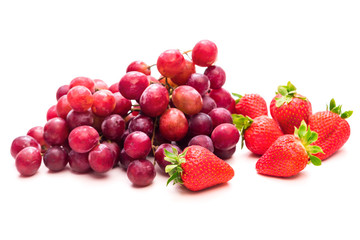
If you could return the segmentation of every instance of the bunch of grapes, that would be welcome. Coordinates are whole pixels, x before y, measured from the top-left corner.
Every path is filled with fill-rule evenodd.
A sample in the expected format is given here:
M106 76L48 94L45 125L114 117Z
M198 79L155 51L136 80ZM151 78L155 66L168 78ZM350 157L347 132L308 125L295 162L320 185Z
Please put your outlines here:
M141 61L134 61L126 68L126 74L116 83L109 87L103 80L84 77L77 77L68 84L60 87L56 93L57 103L47 111L47 121L45 125L31 128L26 136L17 137L11 144L11 154L16 160L16 168L23 176L30 176L36 173L42 162L51 171L62 171L68 164L71 170L78 173L94 172L104 173L117 166L126 169L129 180L134 184L140 186L150 185L156 175L155 164L159 165L159 171L163 171L169 163L164 158L164 148L172 153L174 147L180 152L189 145L201 145L224 160L232 157L239 139L239 132L233 124L231 114L235 109L235 102L230 93L223 88L226 78L224 70L214 64L217 58L217 46L209 40L204 40L197 43L192 50L183 52L173 49L162 52L157 60L156 67L161 76L157 78L151 75L151 66ZM204 73L196 73L196 66L204 68ZM154 163L147 158L154 155Z

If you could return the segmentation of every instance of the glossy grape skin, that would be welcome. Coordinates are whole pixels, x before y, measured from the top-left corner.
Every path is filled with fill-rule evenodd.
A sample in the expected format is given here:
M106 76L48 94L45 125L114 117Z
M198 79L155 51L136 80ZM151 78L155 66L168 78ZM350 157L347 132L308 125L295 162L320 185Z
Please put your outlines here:
M46 119L47 121L53 118L58 117L59 117L57 113L57 109L56 111L57 105L54 105L50 107L47 112Z
M215 148L214 150L214 154L220 158L220 159L225 160L226 160L232 157L232 156L235 152L236 150L236 146L227 150L220 150Z
M128 66L126 70L126 72L136 71L144 73L146 75L150 75L151 73L150 67L144 62L142 61L132 61Z
M99 173L104 173L112 169L114 165L115 160L115 156L113 152L109 147L104 144L99 144L90 151L89 154L88 158L89 160L89 164L92 170Z
M111 140L115 140L121 137L125 130L125 122L123 118L119 115L117 114L113 114L108 116L104 119L104 120L101 125L101 129L103 134L107 139Z
M56 94L56 100L59 100L60 96L61 98L62 96L67 94L70 88L69 85L62 85L64 86L60 86L57 91Z
M69 131L66 122L63 118L58 117L48 120L44 127L44 132L43 136L45 141L50 145L62 145L66 141L69 134Z
M87 77L76 77L71 81L69 86L70 88L70 89L76 86L83 86L87 88L93 93L95 92L95 84L94 80L91 79Z
M126 73L121 79L120 79L118 87L119 87L119 91L121 95L128 99L133 100L137 100L138 102L143 92L149 85L149 81L146 75L140 72L134 71Z
M112 151L114 155L114 159L115 159L113 167L116 167L118 165L120 156L120 152L121 150L119 146L116 142L109 141L105 141L101 143L103 144L110 148Z
M126 98L122 96L120 92L116 92L112 95L114 95L116 104L114 109L112 113L113 114L118 114L122 116L126 116L126 115L131 109L132 105L131 100L127 99Z
M119 160L119 164L122 168L127 169L129 164L133 161L135 160L137 160L131 157L127 154L126 153L124 148L120 151Z
M88 125L88 126L92 126L94 123L94 117L91 111L89 110L88 110L85 112L77 112L73 110L71 110L68 114L66 118L66 121L69 129L71 130L79 126Z
M214 152L214 146L212 141L210 137L206 135L198 135L194 137L189 141L188 146L194 145L198 145L208 149L209 151Z
M94 121L92 125L90 125L94 128L99 132L101 132L101 125L105 118L105 117L98 116L93 114L93 117Z
M26 135L24 136L20 136L14 139L12 142L10 149L11 154L14 159L18 153L22 150L27 147L34 147L41 151L41 146L36 139L30 136Z
M153 120L149 117L145 115L141 114L140 114L131 119L131 120L129 123L128 128L130 133L132 132L139 131L143 132L149 136L150 137L151 137L153 133L154 125Z
M88 172L92 170L89 163L88 157L89 153L88 152L84 153L79 153L72 150L71 150L68 155L69 165L72 171L79 173L84 173Z
M220 150L228 150L236 146L237 142L239 141L240 135L239 131L238 130L235 126L235 125L228 123L224 123L219 125L212 131L211 138L213 142L215 148L219 149Z
M15 162L16 167L19 173L24 176L31 176L35 174L37 172L41 165L42 157L40 152L38 148L32 147L27 147L23 149L16 155Z
M75 86L68 91L67 95L67 99L71 107L74 111L80 112L84 112L88 110L92 105L94 100L92 94L89 89L83 86Z
M159 122L159 129L162 136L166 139L170 141L178 141L185 137L188 131L188 122L183 112L178 109L175 108L171 108L167 110L161 115Z
M116 104L115 98L113 94L113 93L108 90L99 90L93 94L93 103L91 109L94 114L101 117L105 117L111 114L115 108Z
M187 85L192 87L198 91L202 96L206 94L210 88L210 82L207 76L203 74L199 73L193 73L189 78L187 82Z
M176 148L179 154L180 153L183 151L176 145L168 143L163 143L165 144L161 144L156 150L154 156L154 158L156 162L162 171L165 173L165 167L170 164L170 162L165 160L165 156L164 149L165 149L170 152L173 153L173 151L172 147Z
M68 95L63 95L58 101L56 105L56 111L58 116L64 119L65 119L67 115L72 109L72 108L68 101L67 96Z
M210 116L204 113L199 113L190 117L188 121L189 125L189 132L190 136L203 135L210 135L213 129L213 127L212 120Z
M104 90L109 90L109 88L107 84L105 83L106 82L100 79L94 79L95 85L95 91Z
M180 52L179 50L173 49L169 49L171 50L167 50L160 54L160 55L157 60L157 68L160 74L166 77L171 78L175 76L180 73L183 69L185 65L185 60L183 56Z
M191 61L185 59L185 63L183 68L182 71L173 77L171 78L172 82L173 82L178 85L185 85L192 74L196 72L195 64Z
M212 110L217 107L217 106L214 100L210 97L207 95L203 95L205 96L202 96L203 101L203 105L201 111L202 112L207 114Z
M192 59L195 64L202 67L207 67L211 65L216 61L218 52L217 46L212 42L208 40L202 40L197 43L192 50Z
M66 151L66 150L61 147L57 146L53 146L46 151L43 157L43 161L45 165L50 171L54 171L55 172L63 170L66 166L68 162L68 154Z
M153 163L148 160L144 159L139 159L141 160L135 160L130 163L127 169L127 174L128 178L134 185L142 187L150 185L153 181L156 175L156 172Z
M140 131L136 131L131 133L126 137L126 138L124 142L124 147L126 154L128 154L131 158L138 159L146 158L146 156L150 153L152 145L151 146L151 141L148 135Z
M84 153L89 151L97 145L99 141L100 137L98 133L93 127L89 126L79 126L72 130L69 135L68 140L71 149L79 153Z
M109 88L108 90L112 92L113 93L119 92L119 82L112 84Z
M172 101L175 106L186 114L189 115L193 115L198 113L201 111L203 103L202 98L198 91L193 88L193 87L185 85L183 85L178 87L173 91L172 96Z
M146 88L142 94L139 102L141 110L143 113L151 117L155 117L159 116L167 109L169 102L169 96L168 92L166 88L160 84L152 84Z
M223 123L233 123L233 120L231 114L227 109L223 108L215 108L208 113L208 114L211 118L212 119L213 127L214 128L219 125Z
M226 76L225 72L221 67L217 66L213 65L215 66L210 66L205 70L204 75L206 75L208 78L210 82L210 88L213 89L217 89L221 88L224 84L226 80Z
M217 107L229 108L231 106L233 99L228 91L223 88L218 88L220 89L213 89L209 94L210 97L213 98L217 105Z
M27 135L33 137L41 146L41 151L42 153L46 151L50 146L46 142L44 139L44 128L41 126L37 126L32 128L27 132Z

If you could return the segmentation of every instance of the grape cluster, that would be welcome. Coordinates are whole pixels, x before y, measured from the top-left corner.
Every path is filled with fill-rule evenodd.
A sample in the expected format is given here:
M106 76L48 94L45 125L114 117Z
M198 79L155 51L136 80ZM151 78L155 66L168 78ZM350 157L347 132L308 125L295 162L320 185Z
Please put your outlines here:
M154 164L156 162L162 172L169 163L164 158L164 148L172 153L174 147L180 152L186 147L192 145L203 146L224 160L232 157L239 139L239 132L233 124L231 113L235 111L235 102L228 91L223 88L226 78L224 70L214 64L217 58L217 46L209 40L204 40L197 43L192 50L184 52L174 49L164 51L157 59L156 67L161 76L157 78L151 75L151 66L141 61L134 61L127 67L125 75L121 77L120 81L109 86L103 80L84 77L77 77L68 84L59 87L56 93L57 103L47 110L47 124L30 129L26 136L17 137L11 145L11 154L16 160L16 168L22 175L29 176L35 174L43 161L46 167L52 171L62 171L68 164L71 170L78 173L94 172L105 173L118 165L127 170L128 179L135 185L146 186L152 182L156 174ZM196 66L205 68L203 73L196 72ZM154 163L147 159L149 155L154 155Z

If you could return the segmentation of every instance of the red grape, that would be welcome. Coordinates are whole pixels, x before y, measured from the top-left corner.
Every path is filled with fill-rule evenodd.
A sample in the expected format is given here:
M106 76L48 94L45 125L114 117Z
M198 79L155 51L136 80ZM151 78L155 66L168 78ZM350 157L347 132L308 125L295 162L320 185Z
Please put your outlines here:
M71 130L79 126L88 125L88 126L92 126L94 123L94 117L91 111L89 110L85 112L76 112L73 110L71 110L68 114L66 118L66 121L69 128Z
M205 96L202 96L203 102L203 106L201 110L201 112L208 114L210 111L217 107L216 103L215 102L212 98L207 95L203 95Z
M89 157L88 155L90 167L96 172L101 173L102 173L106 172L112 169L114 165L115 157L114 153L113 152L109 147L104 144L99 144L89 152Z
M50 146L46 142L44 139L44 128L41 126L37 126L32 128L27 132L27 135L33 137L41 146L41 151L42 153L46 151Z
M32 147L27 147L23 149L16 155L15 162L16 167L19 173L24 176L29 176L33 175L37 172L40 167L42 158L41 154L38 148Z
M126 153L127 154L132 158L137 159L141 159L146 157L150 152L152 147L150 138L144 133L140 131L136 131L131 133L126 137L124 144L124 148Z
M160 54L157 61L157 67L160 74L166 77L172 78L173 77L180 73L184 68L185 64L185 60L183 56L180 52L179 50L173 49L169 49L171 50L167 50Z
M136 160L130 163L127 169L127 175L129 179L134 185L143 187L151 184L156 175L156 172L154 166L151 161L144 159L140 159L142 160Z
M226 76L225 72L221 67L217 66L213 65L215 66L210 66L205 70L204 75L206 75L208 78L210 82L210 88L213 89L217 89L221 88L224 84L226 80Z
M235 125L228 123L224 123L219 125L212 131L211 138L213 142L215 148L216 148L220 150L228 150L236 146L237 142L239 141L240 135L238 130L235 126Z
M233 98L232 98L230 93L226 90L224 88L221 88L217 89L213 89L209 94L210 97L213 98L217 105L217 107L229 108L231 106Z
M99 141L100 137L98 133L93 127L89 126L79 126L72 130L69 135L68 140L70 146L72 150L73 150L80 153L84 153L89 151L97 145Z
M67 96L68 95L63 95L58 101L56 105L56 111L58 116L64 119L65 119L67 115L72 109L68 101Z
M120 155L119 158L120 164L122 168L127 169L129 164L133 161L135 160L137 160L131 157L127 154L126 155L125 149L123 149L120 151Z
M159 84L152 84L146 88L142 94L140 98L140 102L141 111L145 114L151 117L154 117L159 116L167 109L169 102L169 95L167 89L163 86Z
M208 91L210 87L210 82L207 76L203 74L199 73L193 73L189 78L187 82L187 85L192 87L197 90L200 94L201 95L205 95Z
M194 63L190 61L185 59L185 63L183 68L182 71L170 79L176 84L179 85L184 85L186 84L188 80L191 75L192 74L196 72L195 65Z
M213 127L212 120L210 116L204 113L199 113L190 117L189 122L189 132L190 136L203 135L210 135L213 129Z
M60 171L64 169L68 162L68 154L64 148L57 146L53 146L46 151L43 157L43 160L46 167L50 170L55 172Z
M114 155L114 159L115 159L113 167L116 167L118 165L120 156L120 150L121 152L119 145L115 142L108 141L105 141L101 143L103 144L110 148L112 151Z
M127 99L126 98L122 96L120 92L115 92L114 94L116 105L112 113L114 114L118 114L122 116L125 116L130 110L132 106L131 100Z
M128 128L130 133L132 132L139 131L143 132L149 136L150 137L151 137L153 133L154 125L153 120L149 117L143 114L140 114L131 119L131 120L129 123Z
M214 146L212 141L210 137L206 135L198 135L194 137L189 141L188 146L194 145L198 145L208 149L209 151L214 152Z
M171 108L167 110L161 115L159 122L159 128L161 135L165 138L170 141L178 141L185 137L188 131L188 122L183 112L175 108Z
M105 83L106 82L100 79L94 79L95 85L95 91L104 90L109 90L109 88L107 84Z
M67 139L69 132L66 122L63 118L58 117L48 120L44 127L44 132L43 136L45 141L50 145L60 145L64 144Z
M112 84L109 88L108 90L112 92L113 93L119 92L119 82Z
M70 89L76 86L83 86L87 88L93 93L95 92L95 84L94 80L91 79L87 77L76 77L71 81L69 86L70 88Z
M64 85L60 87L59 87L56 93L56 100L59 100L62 96L67 94L69 90L69 85Z
M134 72L129 72L127 73L120 79L118 87L119 87L119 91L122 95L123 96L128 99L139 100L143 92L149 85L149 81L146 75L140 72L132 71Z
M192 50L192 59L195 64L199 66L206 67L211 65L216 61L218 52L217 46L212 42L208 40L202 40L197 43Z
M150 75L151 73L150 67L144 62L142 61L135 61L131 63L127 66L126 72L136 71L144 73L146 75Z
M47 121L53 118L58 117L57 111L56 107L57 109L57 105L54 105L52 106L48 109L46 117Z
M196 91L193 87L185 85L184 85L177 87L173 92L172 97L172 101L176 107L182 111L186 114L191 115L193 115L200 112L202 108L203 102L202 103L202 98L198 91Z
M92 112L96 115L103 117L105 117L111 114L115 108L116 104L115 98L113 93L108 90L99 90L93 94L93 99Z
M176 145L168 143L163 143L165 144L161 144L156 150L154 156L154 158L156 162L159 166L162 171L165 172L165 167L170 164L170 162L165 160L165 156L164 149L172 153L174 153L172 147L173 147L180 153L183 151Z
M90 90L83 86L76 86L72 88L71 88L68 93L67 95L67 99L71 107L74 111L80 112L84 112L88 110L92 105L94 100L93 97L92 92L91 94Z
M39 143L32 137L27 135L25 136L21 136L14 139L11 145L10 151L13 158L15 158L18 153L23 149L27 147L34 147L41 151L41 147Z
M214 128L219 125L223 123L233 123L233 120L231 114L227 109L223 108L215 108L209 112L208 115L211 117L213 125Z
M111 140L115 140L121 137L124 132L125 128L125 122L123 118L119 115L117 114L114 114L107 116L104 120L101 125L101 129L103 134L107 139Z
M72 150L71 150L68 155L69 159L69 164L72 171L80 173L85 173L91 171L91 168L89 164L88 157L89 153L88 152L84 153L79 153Z
M227 150L220 150L215 148L214 150L214 154L223 160L226 160L232 157L232 156L235 152L236 150L236 146Z

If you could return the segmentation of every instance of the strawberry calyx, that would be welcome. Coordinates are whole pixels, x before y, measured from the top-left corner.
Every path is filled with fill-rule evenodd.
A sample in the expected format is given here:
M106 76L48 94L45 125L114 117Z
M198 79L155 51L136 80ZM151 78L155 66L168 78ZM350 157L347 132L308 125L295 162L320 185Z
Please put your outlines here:
M169 162L172 163L165 167L165 172L169 174L169 178L167 182L167 185L171 182L173 181L173 184L180 183L178 184L183 184L182 176L183 170L181 166L182 164L186 162L185 156L188 149L184 149L186 150L180 154L178 152L176 148L172 147L173 152L167 151L169 150L164 149L165 158L164 159Z
M236 105L238 103L243 96L239 94L235 93L232 93L233 97L234 96L238 98L235 100Z
M346 119L350 117L353 113L354 112L350 110L348 111L342 112L342 105L340 105L336 106L336 102L335 102L334 98L332 98L329 105L326 106L326 111L330 111L338 115L343 119Z
M245 139L244 138L245 130L249 128L253 122L253 119L247 116L244 116L240 114L232 114L233 122L233 123L239 131L241 136L241 149L243 148Z
M306 151L308 155L310 160L309 162L310 162L316 166L320 166L321 162L320 158L317 157L312 154L320 153L324 153L320 146L310 145L313 143L318 139L318 134L310 129L307 125L304 119L298 129L295 126L295 130L294 135L299 138Z
M275 98L276 102L276 107L280 107L286 103L287 104L289 104L292 100L293 98L297 98L308 101L307 100L307 98L302 96L298 95L296 91L296 87L289 81L286 86L279 86L277 91L276 94L281 94L281 97L278 98L278 97Z

